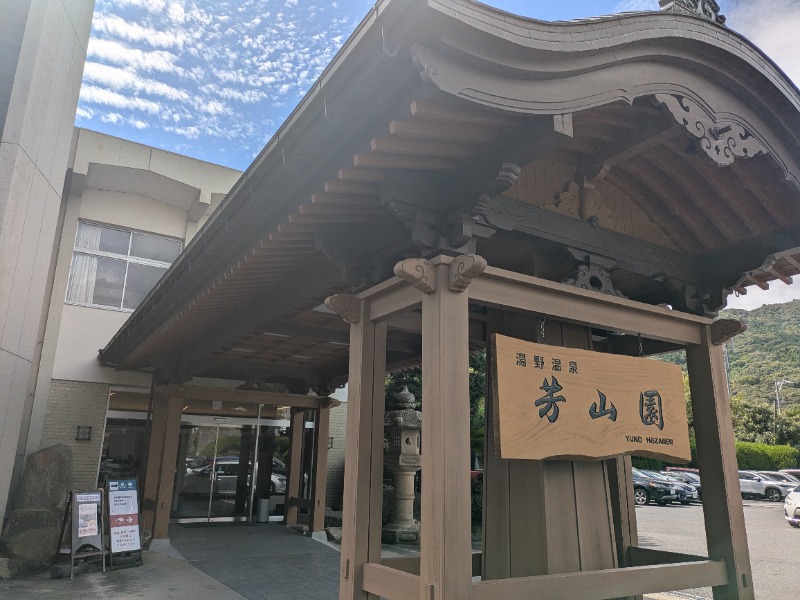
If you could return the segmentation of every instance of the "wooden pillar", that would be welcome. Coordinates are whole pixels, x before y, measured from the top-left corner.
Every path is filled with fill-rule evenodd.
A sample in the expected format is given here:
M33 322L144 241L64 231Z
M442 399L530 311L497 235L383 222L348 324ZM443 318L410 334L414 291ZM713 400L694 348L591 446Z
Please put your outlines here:
M702 478L703 508L709 558L726 561L729 578L728 585L713 587L714 600L745 600L754 598L749 555L738 475L738 471L722 348L711 343L711 326L704 326L702 344L687 347L687 362L691 392L697 448L697 460Z
M161 461L159 472L155 511L153 526L153 539L168 539L168 530L175 476L183 401L182 392L170 386L167 390L163 443L160 457Z
M153 397L151 402L152 410L150 417L147 457L144 475L144 483L142 494L143 531L149 531L152 537L156 508L164 441L166 427L167 397L162 393L163 389L154 386L152 392Z
M383 427L387 326L385 322L376 323L369 320L369 303L351 296L344 298L351 309L338 313L347 315L346 319L351 323L347 426L342 546L339 600L376 600L376 596L363 592L363 565L368 562L379 563L381 559Z
M311 533L324 531L325 506L327 486L327 468L330 409L320 407L316 412L314 435L314 446L315 450L312 486L312 506L309 521L309 528Z
M422 487L421 504L420 597L428 600L471 598L471 548L469 456L470 450L468 358L468 293L450 290L449 265L440 263L434 267L435 289L422 297Z
M305 413L303 409L292 409L290 420L290 443L288 461L288 470L284 504L285 524L289 526L296 525L298 520L298 507L295 502L300 498L302 486L302 448L304 436L305 420Z

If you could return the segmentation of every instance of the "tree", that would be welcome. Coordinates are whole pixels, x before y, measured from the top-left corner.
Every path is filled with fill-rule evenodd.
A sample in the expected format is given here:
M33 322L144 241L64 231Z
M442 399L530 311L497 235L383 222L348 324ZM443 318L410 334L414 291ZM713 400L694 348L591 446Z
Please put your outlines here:
M732 398L730 405L735 439L740 441L770 444L775 444L774 425L774 419L772 411L768 404L751 402L737 396Z

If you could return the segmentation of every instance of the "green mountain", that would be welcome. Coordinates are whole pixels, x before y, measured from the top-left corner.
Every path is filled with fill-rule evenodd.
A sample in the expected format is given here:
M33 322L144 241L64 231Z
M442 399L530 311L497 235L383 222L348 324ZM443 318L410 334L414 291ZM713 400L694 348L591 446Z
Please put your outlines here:
M726 344L732 398L736 398L750 402L773 404L775 399L775 381L790 381L800 383L800 299L784 304L766 305L750 311L738 310L723 310L720 316L738 319L747 323L747 330ZM786 383L781 389L781 399L784 406L800 406L800 387L795 388Z

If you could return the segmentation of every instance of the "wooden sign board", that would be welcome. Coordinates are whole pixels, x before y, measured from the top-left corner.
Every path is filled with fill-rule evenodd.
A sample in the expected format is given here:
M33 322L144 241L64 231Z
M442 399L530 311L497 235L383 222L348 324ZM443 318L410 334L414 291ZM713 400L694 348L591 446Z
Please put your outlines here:
M602 459L621 454L634 454L676 462L688 462L690 458L688 427L681 370L678 365L658 361L527 342L493 333L493 391L496 435L499 457L503 459Z

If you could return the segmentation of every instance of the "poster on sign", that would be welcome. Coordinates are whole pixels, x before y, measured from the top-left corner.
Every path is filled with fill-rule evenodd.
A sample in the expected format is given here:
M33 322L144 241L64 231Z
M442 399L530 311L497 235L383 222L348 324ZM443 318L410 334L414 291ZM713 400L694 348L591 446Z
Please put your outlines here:
M110 480L108 483L110 544L112 553L116 553L136 551L141 549L139 527L138 493L135 480Z
M82 503L78 505L78 537L82 538L94 536L98 534L98 504L92 503Z

